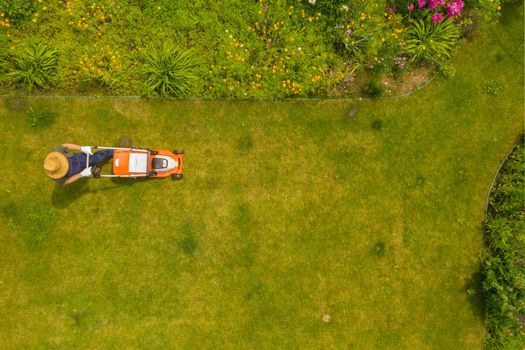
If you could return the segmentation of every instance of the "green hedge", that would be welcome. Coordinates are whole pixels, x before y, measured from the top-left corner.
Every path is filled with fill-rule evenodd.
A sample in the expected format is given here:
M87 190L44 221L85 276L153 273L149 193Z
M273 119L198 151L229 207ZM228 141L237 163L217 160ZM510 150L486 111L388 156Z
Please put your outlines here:
M483 269L484 277L482 285L486 308L486 331L485 343L488 349L513 349L522 350L525 346L525 207L524 203L525 195L525 155L524 140L523 135L519 143L510 155L500 172L495 185L490 195L487 217L484 226L486 246L483 256Z

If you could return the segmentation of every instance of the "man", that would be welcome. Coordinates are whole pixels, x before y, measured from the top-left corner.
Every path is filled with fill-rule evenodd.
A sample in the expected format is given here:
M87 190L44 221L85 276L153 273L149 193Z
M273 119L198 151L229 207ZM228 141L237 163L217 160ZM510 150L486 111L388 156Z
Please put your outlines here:
M54 148L52 152L47 155L44 161L44 168L48 176L55 181L64 184L70 184L76 181L82 177L89 177L101 170L98 165L113 157L114 150L106 150L93 153L91 147L65 143L60 146ZM87 166L87 155L89 154L89 166ZM71 150L76 151L80 151L80 153L72 153Z

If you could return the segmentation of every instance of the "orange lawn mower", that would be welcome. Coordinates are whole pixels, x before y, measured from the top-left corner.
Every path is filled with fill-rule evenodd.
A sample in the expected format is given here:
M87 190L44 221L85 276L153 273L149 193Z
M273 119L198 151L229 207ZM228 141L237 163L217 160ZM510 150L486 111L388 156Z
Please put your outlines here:
M178 150L171 151L165 150L154 150L138 148L106 147L98 146L92 146L91 149L114 150L112 169L112 174L101 174L99 167L93 174L93 178L112 177L141 178L164 178L171 176L171 180L179 180L183 178L183 168L184 150ZM89 166L90 155L88 153L87 158L87 166Z

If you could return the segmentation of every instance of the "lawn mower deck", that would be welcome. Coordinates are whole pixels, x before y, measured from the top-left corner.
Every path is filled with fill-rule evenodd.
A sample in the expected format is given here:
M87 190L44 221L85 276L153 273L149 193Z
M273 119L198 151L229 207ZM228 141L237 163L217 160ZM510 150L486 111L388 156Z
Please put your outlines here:
M113 174L97 174L97 177L125 177L136 178L140 177L157 178L163 178L171 176L172 180L178 180L183 178L183 168L184 150L178 150L171 151L165 150L155 150L135 148L103 147L95 147L92 149L113 149L114 153L112 166Z

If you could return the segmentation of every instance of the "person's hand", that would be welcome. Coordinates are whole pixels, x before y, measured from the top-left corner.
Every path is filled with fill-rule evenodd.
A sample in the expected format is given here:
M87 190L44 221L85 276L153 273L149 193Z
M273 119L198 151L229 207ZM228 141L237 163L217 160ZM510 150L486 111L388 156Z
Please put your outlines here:
M82 152L86 154L93 155L92 151L90 146L81 146L81 152Z
M92 167L89 167L85 169L80 173L81 177L91 177L93 175L92 171Z

